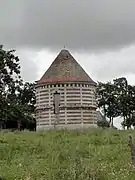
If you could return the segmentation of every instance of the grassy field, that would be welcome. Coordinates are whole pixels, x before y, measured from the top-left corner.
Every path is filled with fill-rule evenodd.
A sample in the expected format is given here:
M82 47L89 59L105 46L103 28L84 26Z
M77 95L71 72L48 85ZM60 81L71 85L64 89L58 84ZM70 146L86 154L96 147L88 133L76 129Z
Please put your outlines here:
M95 130L91 129L84 132L52 131L44 133L26 132L0 132L0 173L1 179L6 180L63 180L118 180L135 180L135 169L131 165L131 159L130 150L127 144L128 138L128 134L132 134L135 139L135 135L134 131L101 130L99 129Z

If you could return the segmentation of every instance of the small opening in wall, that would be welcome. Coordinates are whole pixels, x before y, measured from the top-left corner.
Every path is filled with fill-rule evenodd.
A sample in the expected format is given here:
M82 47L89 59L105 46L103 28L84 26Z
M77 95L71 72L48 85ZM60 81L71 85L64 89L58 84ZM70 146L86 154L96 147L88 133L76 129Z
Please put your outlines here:
M60 84L58 84L58 87L60 87Z
M53 86L56 87L56 84Z

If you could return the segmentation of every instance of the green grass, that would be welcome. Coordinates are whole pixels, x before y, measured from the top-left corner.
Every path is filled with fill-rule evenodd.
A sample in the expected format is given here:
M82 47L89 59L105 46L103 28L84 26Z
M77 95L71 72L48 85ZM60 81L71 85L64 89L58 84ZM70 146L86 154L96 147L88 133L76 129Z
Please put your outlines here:
M43 133L27 132L0 132L0 173L1 179L6 180L63 180L118 180L135 180L135 169L131 165L131 159L130 150L127 144L128 140L128 134L132 134L134 138L135 136L134 131L101 130L99 129L95 130L91 129L84 132L70 131L52 131Z

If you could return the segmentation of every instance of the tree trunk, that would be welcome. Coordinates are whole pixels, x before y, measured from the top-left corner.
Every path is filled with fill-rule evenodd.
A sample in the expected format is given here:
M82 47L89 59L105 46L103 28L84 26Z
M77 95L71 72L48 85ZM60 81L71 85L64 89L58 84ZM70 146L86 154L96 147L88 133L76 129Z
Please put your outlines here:
M21 121L17 121L18 130L21 130Z
M111 122L111 126L113 129L113 118L112 116Z
M5 130L6 128L6 124L5 122L3 126L4 128Z
M113 128L113 117L110 117L109 122L110 128Z

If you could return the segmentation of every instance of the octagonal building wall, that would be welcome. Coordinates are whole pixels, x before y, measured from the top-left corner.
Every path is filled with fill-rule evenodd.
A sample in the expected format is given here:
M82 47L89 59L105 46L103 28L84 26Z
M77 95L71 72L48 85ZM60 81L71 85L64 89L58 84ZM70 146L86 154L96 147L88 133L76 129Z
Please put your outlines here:
M41 85L36 87L36 113L37 127L37 131L42 130L44 130L54 128L54 126L56 119L54 112L53 100L54 92L57 91L60 93L60 105L59 122L57 126L59 128L68 128L73 129L83 127L88 127L93 126L95 127L97 123L96 120L97 120L96 115L96 109L95 90L95 86L93 86L87 83L66 83L62 82L64 83L51 84L53 83Z

